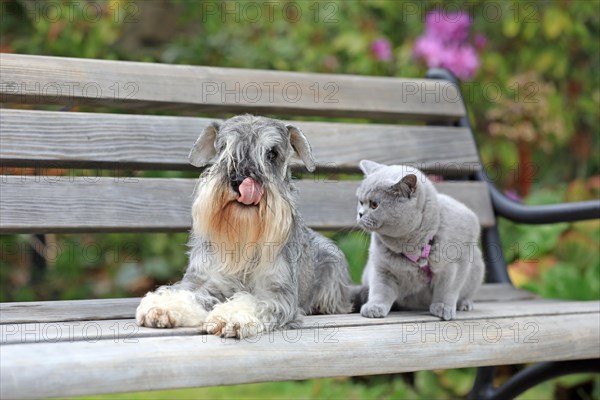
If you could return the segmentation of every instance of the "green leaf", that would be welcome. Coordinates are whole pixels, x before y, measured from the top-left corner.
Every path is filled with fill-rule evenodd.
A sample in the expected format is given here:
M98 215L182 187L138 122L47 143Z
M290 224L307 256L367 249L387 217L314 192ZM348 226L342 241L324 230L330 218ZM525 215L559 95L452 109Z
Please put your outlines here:
M513 18L505 18L503 22L502 30L504 35L509 38L514 38L518 34L520 29L520 25L518 21L517 21Z
M563 10L553 7L546 10L543 21L543 25L545 36L549 39L555 39L559 37L564 31L570 29L572 23L570 17Z
M544 73L554 66L557 59L556 53L552 50L547 50L540 53L542 54L537 57L537 61L535 63L535 70L541 73Z
M591 266L591 272L586 271L586 273L582 275L574 265L565 263L560 263L546 272L543 277L542 287L543 288L541 293L544 297L562 299L583 300L598 300L600 295L598 291L598 285L589 281L592 277L597 283L600 279L600 266Z
M441 386L434 371L422 371L415 376L415 387L417 388L417 392L425 399L437 399L446 397L446 394L444 390Z
M332 45L334 49L339 51L341 50L346 52L351 55L358 55L365 52L367 48L367 44L365 36L357 32L350 31L340 35L333 41Z

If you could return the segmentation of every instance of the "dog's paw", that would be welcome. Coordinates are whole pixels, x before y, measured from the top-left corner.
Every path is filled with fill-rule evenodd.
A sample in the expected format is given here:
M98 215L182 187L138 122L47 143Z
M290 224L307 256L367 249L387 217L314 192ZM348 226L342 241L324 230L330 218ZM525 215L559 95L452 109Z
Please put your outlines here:
M265 330L265 326L256 315L256 301L251 295L245 294L237 294L232 300L216 305L213 310L208 316L203 326L203 330L208 333L223 337L234 338L246 338L256 336Z
M136 310L136 323L140 326L155 328L171 328L176 326L176 318L169 310L160 304L159 298L160 296L156 293L149 292L142 300Z
M439 302L437 303L432 303L430 306L430 313L444 320L451 320L455 318L456 314L456 307L452 306Z
M199 326L205 320L207 313L195 300L193 294L187 291L181 291L159 290L160 291L148 293L141 301L136 311L136 321L139 326L155 328L171 328L183 326Z
M461 300L458 302L457 309L459 311L470 311L474 309L474 305L472 301L470 300L464 299L466 300Z
M361 316L368 318L382 318L387 315L389 311L387 307L383 304L371 303L365 303L361 308Z
M208 317L206 321L203 325L203 329L206 333L216 335L225 338L237 338L241 339L255 336L264 331L263 325L255 316L241 312L237 312L227 316L213 312Z
M136 313L136 320L138 325L147 327L156 328L172 328L177 326L177 319L173 312L169 310L157 307L153 307L144 313Z

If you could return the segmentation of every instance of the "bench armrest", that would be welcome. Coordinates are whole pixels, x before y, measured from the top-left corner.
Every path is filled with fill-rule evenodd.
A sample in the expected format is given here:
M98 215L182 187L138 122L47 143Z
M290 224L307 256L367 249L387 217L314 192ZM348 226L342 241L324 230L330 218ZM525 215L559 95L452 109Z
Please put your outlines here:
M600 218L600 200L554 204L548 205L526 205L518 203L508 198L497 189L494 184L485 179L480 180L487 181L494 210L498 216L504 217L515 222L533 224L542 224L564 222L570 222ZM483 173L478 173L478 178L482 178Z
M547 205L524 205L516 202L508 198L498 190L492 182L480 170L475 174L477 179L488 183L490 195L494 210L497 215L519 223L538 224L579 221L600 218L600 200L566 203ZM428 79L440 79L449 81L458 86L459 82L458 78L448 70L443 68L430 68L426 76ZM459 126L463 126L471 128L467 117L463 117L459 122Z

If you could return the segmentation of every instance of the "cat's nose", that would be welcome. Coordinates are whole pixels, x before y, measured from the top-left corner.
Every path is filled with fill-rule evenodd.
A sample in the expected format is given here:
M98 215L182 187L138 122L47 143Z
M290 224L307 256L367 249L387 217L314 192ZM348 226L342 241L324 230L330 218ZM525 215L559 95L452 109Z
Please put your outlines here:
M360 219L361 217L362 219L363 214L364 213L360 212L358 214Z

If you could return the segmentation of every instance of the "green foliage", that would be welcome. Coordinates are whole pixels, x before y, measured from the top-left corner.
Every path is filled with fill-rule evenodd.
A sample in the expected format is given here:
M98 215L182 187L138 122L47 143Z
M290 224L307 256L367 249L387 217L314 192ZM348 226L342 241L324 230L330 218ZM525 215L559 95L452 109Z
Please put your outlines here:
M334 237L338 245L348 260L351 275L353 282L360 283L363 269L367 260L368 252L369 235L362 232L353 232L346 234L339 234Z
M119 395L85 397L80 399L96 400L108 398L113 399L188 399L208 398L217 400L222 399L295 399L299 398L308 399L346 399L350 400L367 399L402 399L406 398L417 399L428 399L420 396L411 388L401 380L380 379L363 383L357 383L348 378L337 378L335 379L322 379L299 382L287 382L265 383L221 387L153 392L131 393Z
M567 223L534 226L528 225L515 224L508 221L503 221L500 225L501 236L505 244L504 253L507 260L509 262L519 259L530 261L538 259L543 255L552 251L558 242L560 236L568 227Z
M600 251L598 247L600 240L600 221L596 220L573 223L563 223L547 225L529 225L517 224L504 220L499 220L499 227L504 253L509 266L509 272L515 284L549 298L555 298L581 300L600 300ZM571 184L568 190L562 185L544 188L525 200L527 204L549 204L562 202L569 198L577 200L586 200L594 196L585 185Z
M118 55L110 47L119 37L122 18L115 11L115 5L120 2L109 1L92 3L86 2L52 3L25 1L3 1L2 31L3 37L1 42L1 47L6 50L12 50L19 53L56 55L72 57L115 59Z
M553 267L543 275L541 282L530 282L522 286L537 293L544 297L569 299L576 300L598 300L600 297L600 266L598 263L590 265L583 270L579 270L576 265L565 263L559 263Z
M492 136L494 127L487 116L489 111L519 120L521 128L514 132L527 132L531 124L535 129L529 149L539 166L535 180L552 181L553 171L567 169L565 179L596 174L600 171L600 156L591 150L599 146L597 131L600 101L600 64L597 39L600 31L597 3L592 1L562 2L520 2L515 0L490 4L482 0L453 2L451 7L437 1L384 1L354 2L334 1L296 2L294 7L288 7L288 2L225 2L172 0L165 10L177 14L170 20L160 19L173 35L158 42L156 51L132 51L124 45L124 34L143 29L146 38L148 28L141 22L163 2L98 1L101 10L86 8L88 2L73 2L73 9L63 8L59 18L36 2L20 0L4 3L0 45L3 50L22 53L220 66L350 74L422 77L426 68L413 60L412 53L415 38L423 32L423 18L427 11L440 8L447 13L463 8L473 17L473 32L487 36L487 45L481 52L481 68L474 81L462 84L465 98L472 115L483 160L487 166L497 162L505 172L514 167L514 145L497 152L498 147L511 142L509 128L502 130L504 134ZM370 51L371 42L383 37L392 43L393 58L390 62L380 61ZM553 165L548 162L548 155L556 156L568 162ZM515 185L514 179L498 181L503 185ZM519 109L526 106L530 108L521 118ZM548 116L560 123L549 123Z
M117 234L71 235L45 235L46 244L42 245L38 236L28 235L7 235L2 237L0 264L0 301L27 301L47 299L59 299L66 300L88 298L102 298L136 296L141 296L149 289L161 284L172 282L183 274L187 263L187 234ZM44 270L39 270L34 261L37 254L45 265Z

